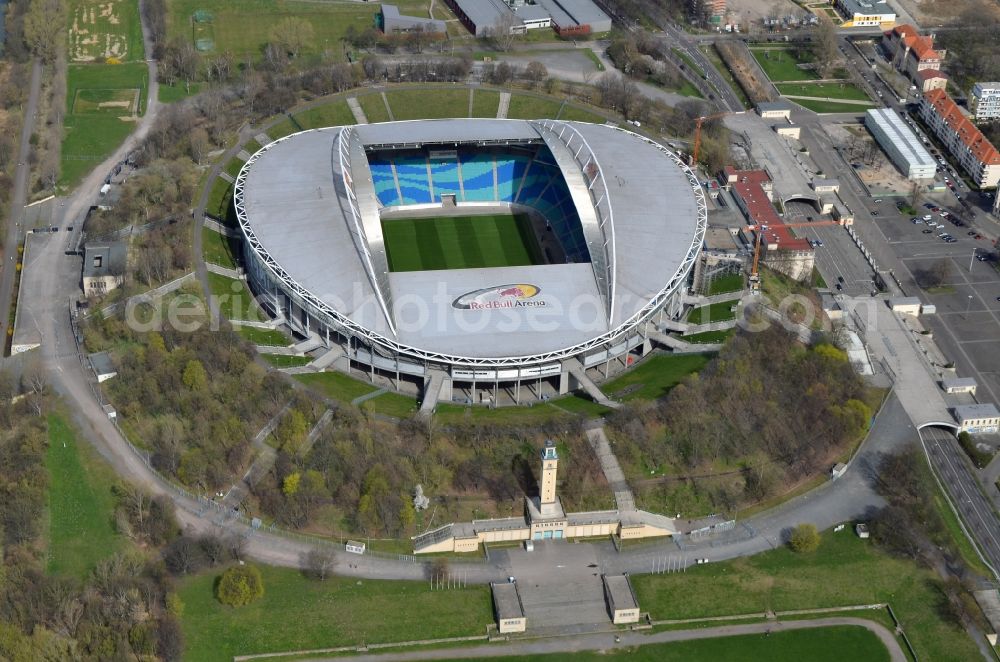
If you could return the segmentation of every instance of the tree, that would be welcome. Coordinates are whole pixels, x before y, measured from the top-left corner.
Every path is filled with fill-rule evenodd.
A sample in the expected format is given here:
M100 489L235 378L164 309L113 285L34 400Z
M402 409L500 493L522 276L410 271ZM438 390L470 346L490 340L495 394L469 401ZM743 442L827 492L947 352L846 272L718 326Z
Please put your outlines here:
M32 0L24 16L24 23L23 28L25 41L32 53L46 62L54 61L59 45L63 40L62 31L67 22L66 15L66 7L63 0Z
M822 78L829 78L840 63L840 54L838 41L837 28L831 19L821 14L819 23L813 33L813 51Z
M493 25L484 30L484 35L492 42L496 49L505 52L510 50L518 36L518 33L514 31L522 24L512 11L504 11L497 18Z
M193 391L203 391L208 385L207 374L201 362L193 358L186 364L182 379L185 386Z
M253 565L238 565L230 568L223 573L219 579L216 589L216 597L223 604L235 607L247 605L261 598L264 594L264 586L260 571Z
M791 533L789 540L789 545L793 551L800 553L811 553L818 549L820 542L820 537L815 525L808 523L804 523L796 526Z
M310 22L302 18L296 17L288 17L278 22L272 30L271 35L272 42L284 50L291 59L295 59L303 49L311 46L315 36L314 28Z
M314 547L307 553L305 567L307 572L307 576L323 581L328 577L332 575L337 563L335 552L331 547Z
M535 61L530 61L526 67L524 73L526 78L531 82L533 86L536 85L548 76L547 68L541 62Z
M922 287L927 288L941 287L950 277L952 273L952 265L950 260L946 258L942 258L931 264L929 268L922 270L918 273L918 279Z

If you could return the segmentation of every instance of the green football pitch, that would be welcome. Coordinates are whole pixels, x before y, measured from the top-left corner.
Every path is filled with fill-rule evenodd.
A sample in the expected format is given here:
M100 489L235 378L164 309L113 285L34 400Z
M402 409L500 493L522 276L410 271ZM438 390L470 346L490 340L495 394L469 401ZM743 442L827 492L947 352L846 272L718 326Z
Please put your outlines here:
M542 253L532 230L530 218L526 215L487 215L472 216L382 220L383 233L390 271L397 272L535 265L543 263Z

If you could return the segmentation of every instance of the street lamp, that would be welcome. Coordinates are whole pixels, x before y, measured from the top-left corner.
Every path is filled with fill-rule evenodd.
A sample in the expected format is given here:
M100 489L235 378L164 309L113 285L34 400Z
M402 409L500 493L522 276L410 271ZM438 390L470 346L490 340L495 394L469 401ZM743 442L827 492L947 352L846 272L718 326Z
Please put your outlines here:
M970 257L969 272L971 273L973 265L974 258L975 258L978 247L974 247L972 252L972 256Z
M968 314L971 308L971 304L973 299L973 295L969 294L971 295L967 295L968 300L967 307L964 317L967 321Z

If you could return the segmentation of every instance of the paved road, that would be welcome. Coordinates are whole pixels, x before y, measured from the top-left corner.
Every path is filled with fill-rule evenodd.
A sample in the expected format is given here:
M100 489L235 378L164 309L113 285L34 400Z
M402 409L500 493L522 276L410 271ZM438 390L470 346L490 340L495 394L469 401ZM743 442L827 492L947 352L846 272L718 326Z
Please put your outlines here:
M676 48L692 59L702 70L706 77L703 81L693 81L697 87L702 88L706 80L715 91L714 102L724 110L735 112L745 110L743 104L729 84L708 58L698 47L698 42L692 38L680 28L672 24L665 24L660 26L664 30L669 46Z
M23 121L18 154L18 164L15 175L8 217L8 224L4 244L6 248L3 263L0 268L0 311L4 311L0 316L0 339L7 339L9 319L7 313L12 305L13 287L18 244L20 237L20 226L24 213L24 208L27 198L27 189L30 171L29 156L31 148L30 139L34 128L41 87L42 63L37 57L32 64L29 95L24 108Z
M921 441L941 481L947 489L953 503L957 507L966 526L978 541L980 549L996 575L996 569L1000 567L1000 521L990 501L982 491L970 462L951 433L936 428L926 428L920 431Z
M893 662L904 662L908 659L893 634L883 625L864 619L848 617L829 617L810 620L797 620L723 626L684 630L673 630L649 634L638 632L626 632L619 634L620 641L616 641L614 634L577 635L571 638L555 638L538 641L500 645L496 644L444 649L424 650L365 655L364 660L374 662L400 662L413 660L474 659L588 651L620 651L627 654L629 647L742 635L767 635L767 633L839 626L852 626L861 627L873 633L886 648ZM309 660L326 660L334 658L316 657Z

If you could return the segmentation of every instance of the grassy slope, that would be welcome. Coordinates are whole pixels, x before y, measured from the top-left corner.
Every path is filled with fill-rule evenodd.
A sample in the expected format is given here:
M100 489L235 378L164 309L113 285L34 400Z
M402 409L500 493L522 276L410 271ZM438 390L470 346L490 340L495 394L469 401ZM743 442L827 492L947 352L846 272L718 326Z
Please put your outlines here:
M737 305L737 301L725 301L693 309L688 313L687 321L692 324L704 324L735 319L735 313L732 309Z
M354 125L355 120L346 101L341 100L325 104L293 115L297 122L305 129L332 126Z
M742 290L745 286L746 282L745 276L741 273L735 273L722 276L713 280L710 286L708 294L712 295Z
M214 264L232 269L236 267L236 257L239 246L236 240L226 237L207 227L202 230L203 249L202 254L205 261Z
M391 271L414 271L532 265L540 262L540 250L528 243L530 231L524 232L527 216L504 216L444 217L438 219L402 219L382 222L389 263Z
M255 604L235 609L224 607L215 600L212 587L217 573L209 573L186 579L180 584L179 593L186 607L182 623L187 646L185 658L202 662L229 660L235 655L271 651L294 650L378 642L480 634L492 620L491 604L487 587L432 592L427 582L398 582L348 579L336 577L323 582L309 581L295 570L261 567L265 589L265 596Z
M508 118L521 119L554 118L559 114L561 106L560 102L549 99L517 94L513 94L511 98L508 113Z
M50 573L79 577L86 575L98 561L124 546L125 540L116 533L113 521L114 501L109 487L116 479L113 470L96 457L92 449L80 443L64 418L56 413L48 416L49 434L49 445L46 456L46 467L50 475L49 506L49 525L47 569Z
M863 660L867 662L877 662L890 659L886 648L872 632L856 626L836 626L824 628L775 632L769 635L744 635L659 644L608 650L567 653L539 656L502 658L509 662L517 660L538 660L542 662L575 662L579 660L597 660L624 658L636 662L715 662L719 661L734 662L766 661L771 662L799 662L806 659L812 662L839 662L843 660Z
M871 101L867 94L849 81L842 82L810 83L781 83L776 86L783 95L806 96L840 99Z
M218 298L220 312L221 316L227 319L246 319L256 321L263 321L263 316L258 309L252 302L252 296L243 281L209 272L207 276L212 295Z
M709 360L709 356L700 354L682 355L658 354L648 358L621 376L608 382L601 389L610 397L624 400L641 399L653 399L661 397L673 386L678 383L687 375L701 370Z
M296 379L326 396L338 402L349 402L361 396L377 390L372 384L360 381L341 373L335 372L322 372L309 374L296 375Z
M361 95L357 97L358 102L364 113L369 123L385 122L390 119L381 95L377 93Z
M267 346L276 346L285 347L291 345L291 340L284 334L278 330L266 329L261 329L254 327L244 326L240 326L235 329L246 340L256 345Z
M935 610L941 596L934 587L935 578L930 571L921 569L909 562L888 557L868 542L859 540L848 531L824 534L820 550L812 554L798 555L784 548L740 560L694 567L680 574L635 577L633 581L640 605L656 619L692 618L732 614L760 613L767 609L781 610L889 602L896 612L921 659L938 660L970 660L977 657L976 647L961 628L946 623Z
M468 116L468 89L449 90L445 89L434 89L432 90L395 90L387 93L387 97L394 116L396 120L408 120L426 118L463 118Z
M793 102L818 113L850 113L863 114L865 110L874 106L874 104L851 104L832 101L819 101L803 99L792 99Z
M472 117L495 118L499 107L500 92L478 89L474 91Z

